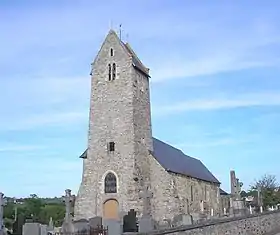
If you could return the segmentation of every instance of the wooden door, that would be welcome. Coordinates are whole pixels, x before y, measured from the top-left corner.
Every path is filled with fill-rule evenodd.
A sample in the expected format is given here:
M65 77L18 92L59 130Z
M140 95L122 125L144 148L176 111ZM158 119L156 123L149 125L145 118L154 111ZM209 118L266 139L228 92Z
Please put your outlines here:
M104 203L103 208L103 214L104 218L111 219L117 219L118 217L119 210L118 207L118 202L116 200L112 199L108 200Z

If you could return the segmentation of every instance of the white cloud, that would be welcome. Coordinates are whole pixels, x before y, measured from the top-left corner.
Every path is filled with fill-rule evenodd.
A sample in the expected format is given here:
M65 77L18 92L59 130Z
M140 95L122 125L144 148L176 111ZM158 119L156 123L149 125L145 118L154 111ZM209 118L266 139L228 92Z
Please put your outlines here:
M280 93L259 93L257 94L252 94L240 95L236 97L228 98L230 97L220 98L215 99L211 97L203 99L197 100L189 100L173 104L160 106L156 104L153 108L153 113L158 116L159 115L178 113L188 111L200 111L228 109L247 107L258 106L280 106Z

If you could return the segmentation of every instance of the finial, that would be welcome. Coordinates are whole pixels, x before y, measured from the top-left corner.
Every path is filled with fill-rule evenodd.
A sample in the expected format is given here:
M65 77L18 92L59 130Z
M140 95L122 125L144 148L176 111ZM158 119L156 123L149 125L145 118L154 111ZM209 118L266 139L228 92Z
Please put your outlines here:
M113 28L113 23L111 19L110 21L110 25L109 26L111 31Z
M122 31L122 24L120 24L119 27L119 35L121 41Z

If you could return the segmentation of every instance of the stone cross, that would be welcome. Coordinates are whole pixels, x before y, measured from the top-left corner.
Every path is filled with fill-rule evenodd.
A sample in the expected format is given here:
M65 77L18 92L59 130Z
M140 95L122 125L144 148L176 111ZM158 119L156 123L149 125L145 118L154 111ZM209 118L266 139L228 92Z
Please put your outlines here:
M53 220L51 216L49 222L49 223L48 227L49 225L49 229L53 229L54 227Z
M241 188L243 184L241 182L240 183L238 178L236 178L235 171L231 171L230 173L231 185L231 194L234 200L240 200L241 198Z
M4 211L4 204L5 206L4 201L4 195L1 191L0 193L0 231L1 233L4 229L4 223L3 219Z
M65 222L69 222L72 221L71 210L71 203L73 200L73 196L71 195L71 191L70 189L66 189L65 192L65 194L64 199L66 212L65 213Z
M140 192L140 199L143 199L143 217L148 216L150 215L149 208L150 203L150 199L153 197L153 193L149 191L149 187L147 185L145 188L144 186L144 190L141 194Z

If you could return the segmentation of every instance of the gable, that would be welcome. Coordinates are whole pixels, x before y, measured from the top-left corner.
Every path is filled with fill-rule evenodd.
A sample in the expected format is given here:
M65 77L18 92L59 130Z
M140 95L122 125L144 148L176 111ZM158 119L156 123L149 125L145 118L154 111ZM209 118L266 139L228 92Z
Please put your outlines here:
M114 47L115 54L117 50L120 55L117 57L124 57L128 59L131 57L129 53L118 36L114 30L110 30L102 44L92 64L92 69L94 69L98 63L100 64L104 64L106 60L109 56L109 50L112 48L110 47Z
M153 138L153 146L154 150L152 154L154 157L166 171L180 174L194 178L209 182L220 184L220 183L210 171L206 167L200 160L191 157L184 154L182 151L155 138Z
M133 50L128 43L124 43L118 36L114 30L110 30L103 43L101 47L92 64L93 66L94 67L100 57L103 50L103 49L108 42L109 44L113 42L114 42L115 47L116 45L125 53L122 55L127 56L131 59L131 65L137 70L143 74L147 77L151 77L149 75L149 69L145 67L141 61ZM92 71L91 74L92 76Z

